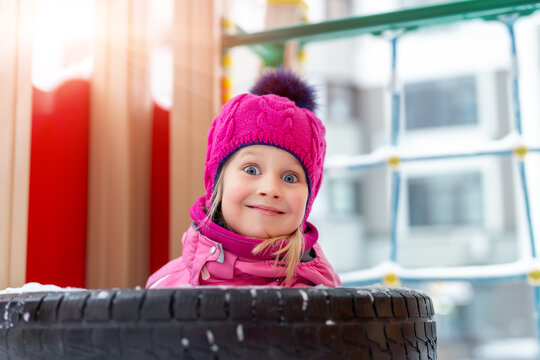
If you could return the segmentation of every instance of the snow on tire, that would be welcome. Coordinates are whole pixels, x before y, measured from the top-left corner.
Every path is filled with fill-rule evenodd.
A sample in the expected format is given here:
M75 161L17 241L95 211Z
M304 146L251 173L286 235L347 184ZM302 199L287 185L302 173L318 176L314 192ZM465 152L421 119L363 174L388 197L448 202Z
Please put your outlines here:
M330 288L320 287L299 289L250 287L236 288L231 287L146 290L94 290L0 294L0 359L77 359L81 358L118 359L378 359L436 359L436 334L433 306L430 298L423 293L409 289L372 286L373 287Z

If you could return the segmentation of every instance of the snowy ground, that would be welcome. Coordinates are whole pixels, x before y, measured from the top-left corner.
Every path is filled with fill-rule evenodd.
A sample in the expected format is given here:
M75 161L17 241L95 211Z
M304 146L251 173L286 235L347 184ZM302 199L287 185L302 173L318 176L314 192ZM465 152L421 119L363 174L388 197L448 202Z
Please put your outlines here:
M55 285L46 285L34 282L33 282L22 285L24 286L17 288L7 288L3 290L0 290L0 295L5 294L17 293L34 292L40 292L61 291L71 291L84 290L86 289L74 288L70 287L62 288Z

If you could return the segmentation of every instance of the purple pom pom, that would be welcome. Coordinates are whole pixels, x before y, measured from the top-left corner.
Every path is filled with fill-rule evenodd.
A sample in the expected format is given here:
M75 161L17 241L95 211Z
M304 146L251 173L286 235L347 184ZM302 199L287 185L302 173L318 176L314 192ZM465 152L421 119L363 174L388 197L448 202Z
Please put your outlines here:
M273 71L269 71L262 75L251 90L251 94L260 95L273 94L287 98L295 102L296 106L307 109L313 112L316 109L317 105L315 101L315 89L311 86L307 84L291 71L279 68Z

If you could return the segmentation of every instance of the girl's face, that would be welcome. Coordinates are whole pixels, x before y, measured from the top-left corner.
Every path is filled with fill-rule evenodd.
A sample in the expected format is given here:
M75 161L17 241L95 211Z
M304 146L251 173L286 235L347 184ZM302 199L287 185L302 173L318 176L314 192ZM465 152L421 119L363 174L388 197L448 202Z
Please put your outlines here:
M288 152L272 146L258 145L251 145L238 150L228 161L223 170L223 190L221 208L224 219L231 230L243 236L260 239L266 239L290 234L299 227L304 217L308 194L307 180L303 168L296 158Z

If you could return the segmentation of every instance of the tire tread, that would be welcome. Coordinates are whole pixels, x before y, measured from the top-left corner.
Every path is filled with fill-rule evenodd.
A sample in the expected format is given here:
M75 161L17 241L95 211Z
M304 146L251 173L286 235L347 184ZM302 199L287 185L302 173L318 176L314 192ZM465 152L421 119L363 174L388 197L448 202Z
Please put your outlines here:
M436 359L436 331L432 300L425 294L407 289L375 287L361 288L314 288L302 289L280 288L201 288L146 290L127 289L54 292L0 295L0 358L71 359L87 358L134 359L170 358L187 359L413 359Z

